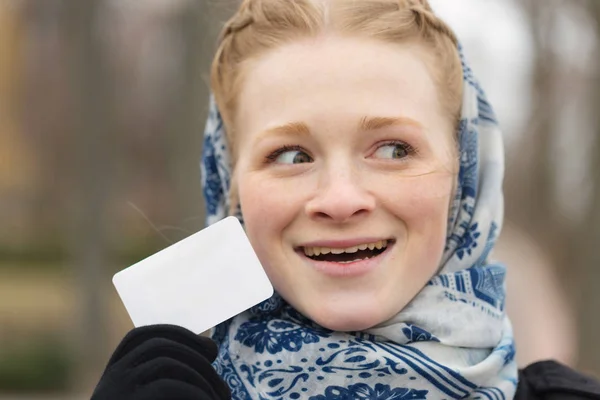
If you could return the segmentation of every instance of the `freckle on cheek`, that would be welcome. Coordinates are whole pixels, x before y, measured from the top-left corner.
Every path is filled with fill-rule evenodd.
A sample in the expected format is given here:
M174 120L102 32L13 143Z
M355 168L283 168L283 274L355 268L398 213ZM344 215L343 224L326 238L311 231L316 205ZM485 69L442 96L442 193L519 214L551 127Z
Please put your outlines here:
M446 178L442 179L430 179L420 178L422 179L417 179L402 181L396 185L395 190L398 193L397 198L403 199L421 208L425 207L425 204L418 204L421 202L425 202L428 204L433 204L444 199L449 199L452 191L452 181Z
M246 222L256 221L262 225L268 224L270 219L269 216L272 216L278 212L281 202L268 197L264 191L260 190L253 190L252 193L248 192L244 192L241 198L242 206L242 210Z

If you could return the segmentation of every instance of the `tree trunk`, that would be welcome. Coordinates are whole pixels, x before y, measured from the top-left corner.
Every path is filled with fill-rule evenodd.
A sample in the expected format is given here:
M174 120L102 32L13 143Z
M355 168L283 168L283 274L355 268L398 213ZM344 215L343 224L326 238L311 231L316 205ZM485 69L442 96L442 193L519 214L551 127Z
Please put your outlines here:
M183 46L181 70L177 79L179 97L174 100L174 111L166 125L172 132L167 132L169 153L169 174L174 195L176 225L183 230L169 236L180 239L202 228L204 224L199 166L204 124L207 115L208 91L208 84L203 78L203 72L208 71L212 53L207 49L211 43L206 27L209 22L206 16L208 7L206 2L186 2L171 27L182 37Z
M108 231L110 220L109 206L114 186L113 166L116 161L109 156L115 154L114 119L111 82L99 35L107 27L101 25L97 15L101 2L97 0L68 0L64 4L65 29L71 92L73 101L69 118L74 151L71 162L73 193L70 204L70 252L78 288L80 304L78 325L75 329L78 361L76 385L78 389L86 388L99 377L98 371L107 358L107 338L103 297L107 292L105 287L107 266L109 262Z

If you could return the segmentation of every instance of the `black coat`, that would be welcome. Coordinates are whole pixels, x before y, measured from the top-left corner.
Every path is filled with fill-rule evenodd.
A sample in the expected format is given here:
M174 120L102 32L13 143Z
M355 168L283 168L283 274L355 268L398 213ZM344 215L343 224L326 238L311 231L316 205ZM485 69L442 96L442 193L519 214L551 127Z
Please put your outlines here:
M600 383L593 379L554 361L542 361L530 365L519 372L519 382L514 400L579 400L600 399Z

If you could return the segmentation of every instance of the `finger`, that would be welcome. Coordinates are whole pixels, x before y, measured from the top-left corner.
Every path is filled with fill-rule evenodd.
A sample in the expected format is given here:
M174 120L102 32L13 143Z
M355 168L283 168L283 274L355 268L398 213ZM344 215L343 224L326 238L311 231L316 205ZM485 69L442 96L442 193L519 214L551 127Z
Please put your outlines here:
M131 368L135 368L156 358L170 358L186 365L201 375L203 379L210 383L211 387L216 391L220 398L230 398L231 394L229 387L221 378L209 361L200 354L195 352L188 347L176 342L167 339L155 338L145 342L139 348L132 352L123 359L123 362Z
M221 398L216 397L191 384L167 378L155 381L138 389L134 395L135 400L211 400L221 400Z
M216 381L220 380L219 376L210 363L203 355L182 344L168 339L160 338L153 338L146 341L141 345L122 358L114 367L118 368L122 365L123 368L131 370L142 364L157 358L164 357L176 360L186 365L195 370L210 381Z
M188 346L201 354L210 362L214 361L217 355L218 349L215 343L209 338L197 335L190 331L182 327L174 325L151 325L137 328L130 331L121 342L109 360L109 365L116 363L134 349L138 348L145 342L153 338L163 338L173 340Z
M130 377L131 381L135 382L136 386L145 386L157 381L166 379L173 380L188 384L196 387L211 395L211 398L216 398L217 394L213 387L213 383L200 373L189 366L177 360L166 357L158 357L139 365L131 372Z

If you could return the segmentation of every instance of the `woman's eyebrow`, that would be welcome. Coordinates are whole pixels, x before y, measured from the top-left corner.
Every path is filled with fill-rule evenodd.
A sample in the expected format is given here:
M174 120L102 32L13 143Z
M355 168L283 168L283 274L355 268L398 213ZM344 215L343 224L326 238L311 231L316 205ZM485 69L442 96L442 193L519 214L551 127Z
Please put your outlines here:
M364 116L360 121L358 125L360 130L365 131L375 130L385 128L391 126L410 126L419 129L423 128L422 124L417 121L407 117L380 117ZM306 136L310 135L310 129L307 124L300 122L291 122L286 124L269 128L261 132L257 138L257 142L273 136Z
M302 122L292 122L280 126L276 126L265 130L260 133L257 138L257 142L271 136L305 136L310 135L310 131L309 126Z
M367 131L380 129L392 126L410 126L419 129L423 129L423 125L417 121L407 117L378 117L364 116L360 121L359 126L362 131Z

